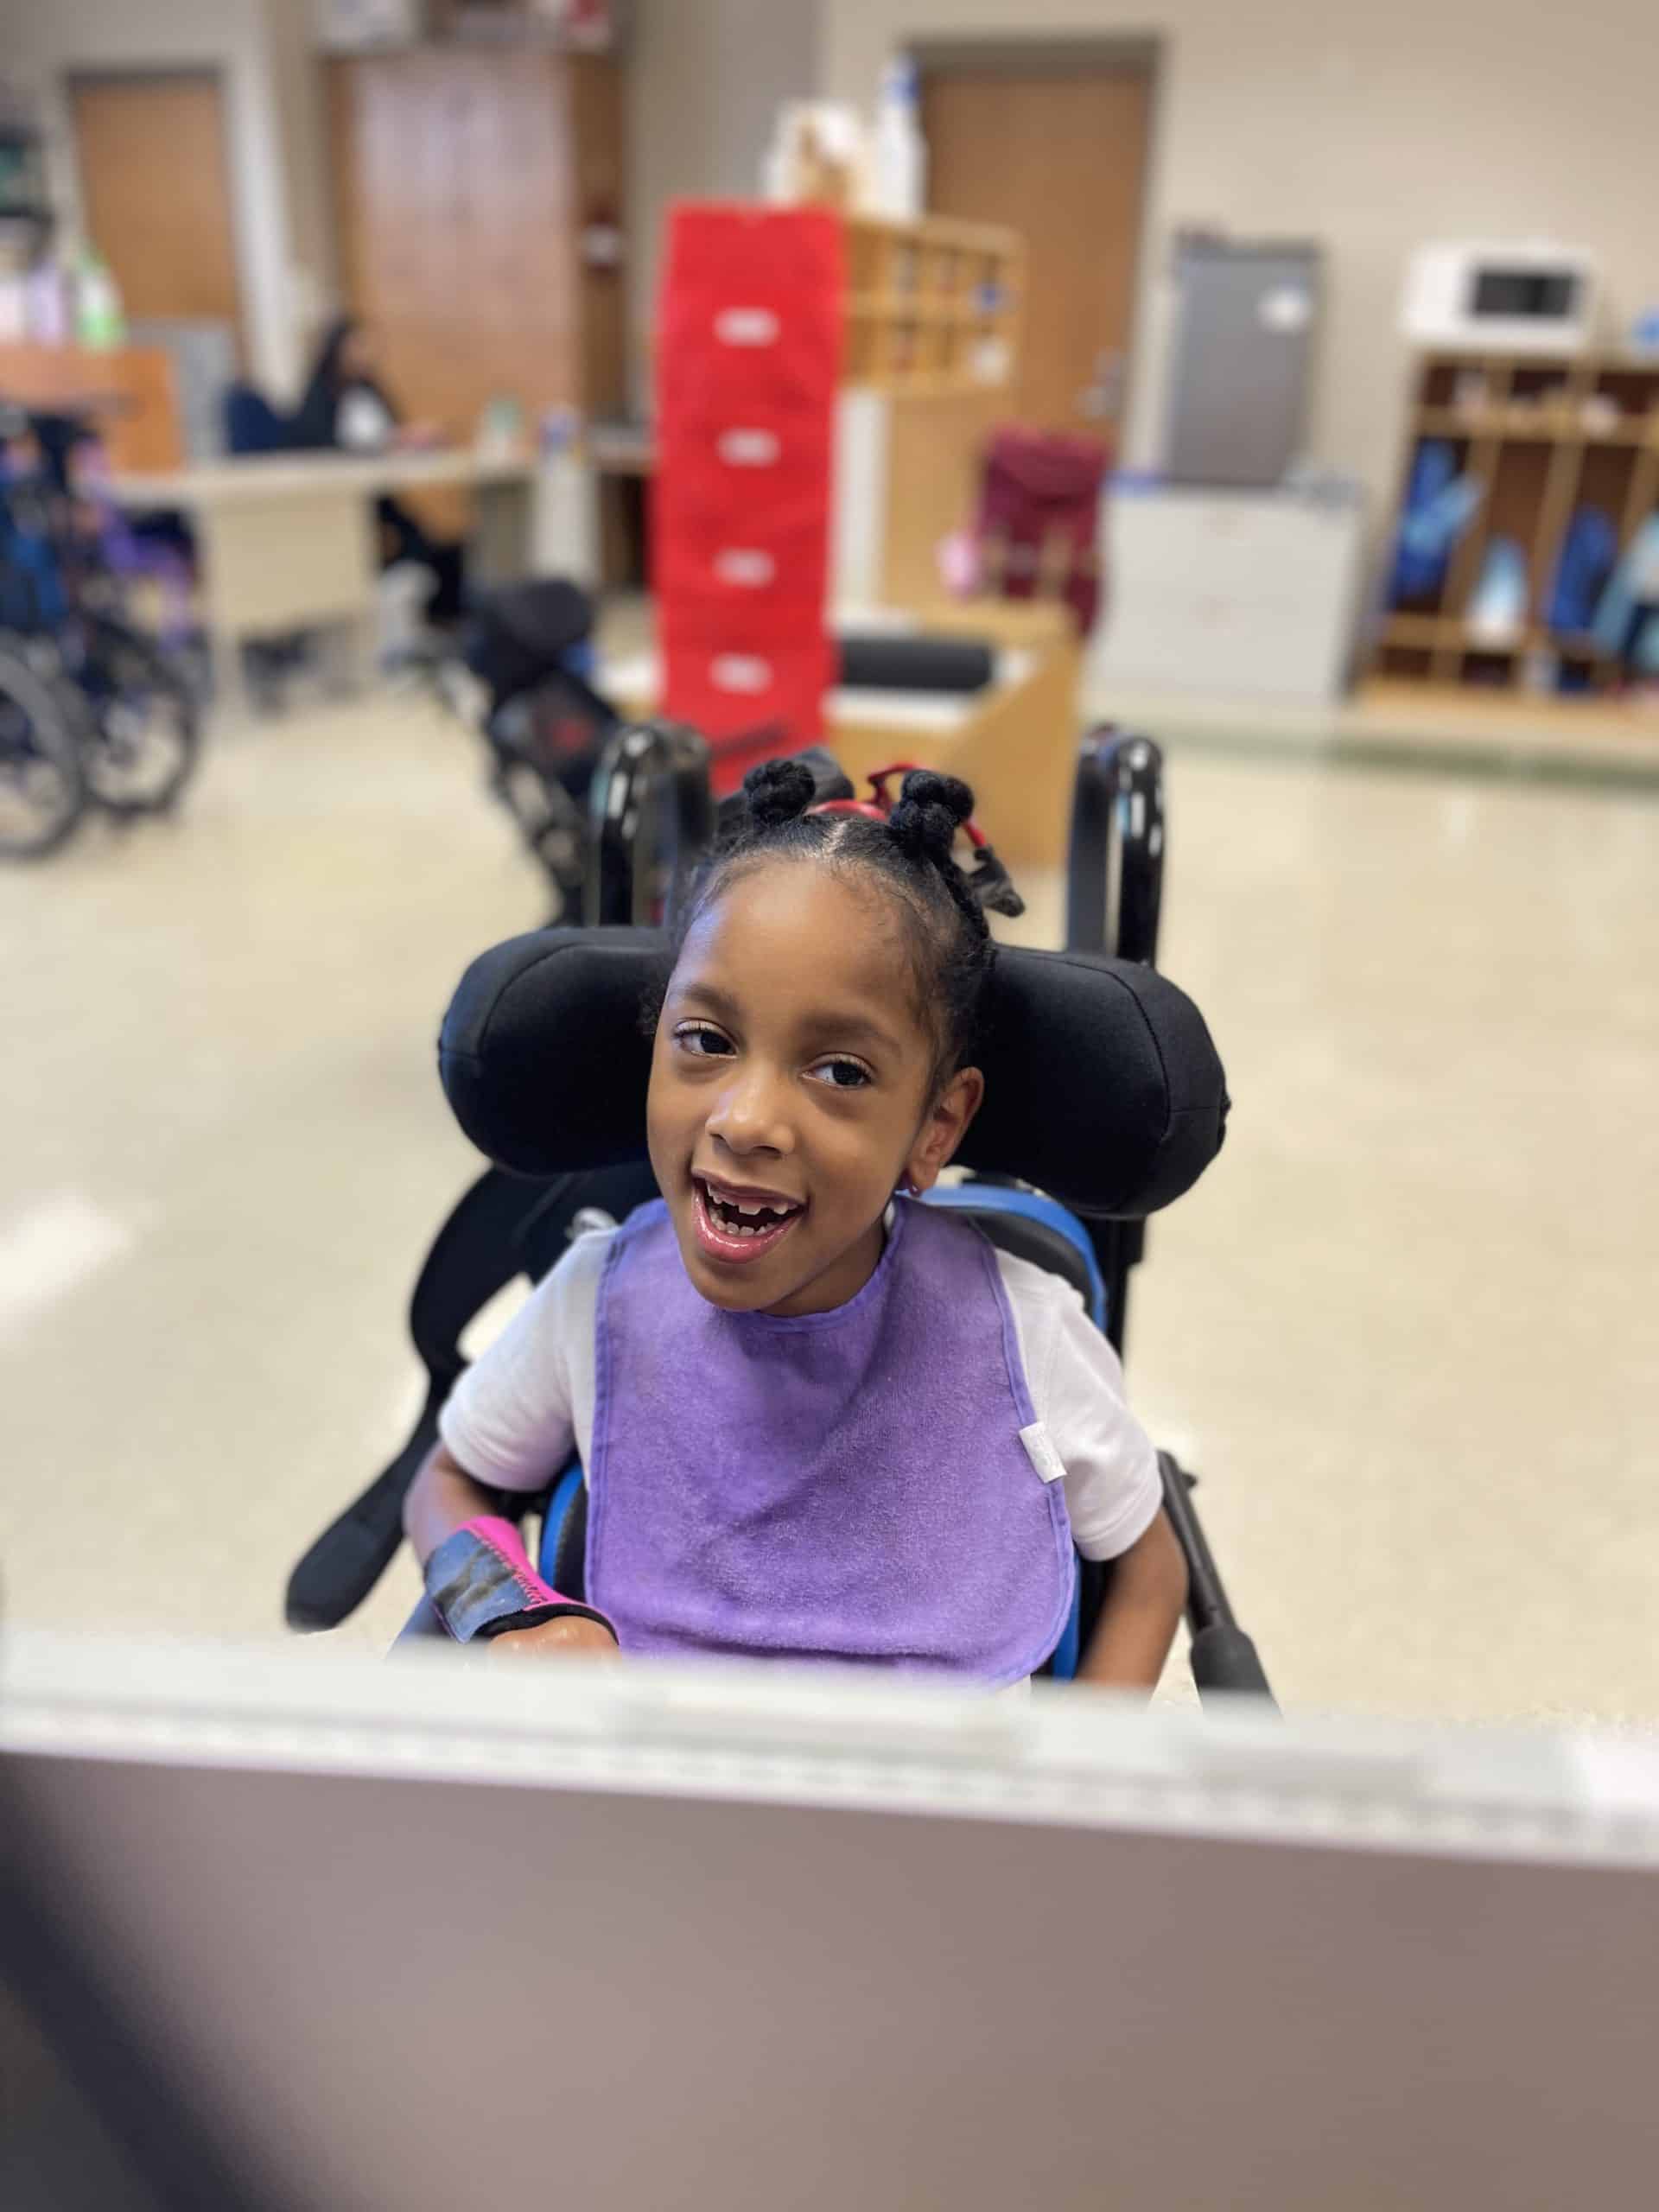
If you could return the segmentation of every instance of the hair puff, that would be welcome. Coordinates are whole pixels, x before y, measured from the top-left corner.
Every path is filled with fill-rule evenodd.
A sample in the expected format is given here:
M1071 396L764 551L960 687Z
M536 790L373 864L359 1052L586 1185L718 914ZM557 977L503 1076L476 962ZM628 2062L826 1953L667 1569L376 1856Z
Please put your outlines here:
M918 769L906 774L899 803L893 808L889 826L902 848L913 857L940 866L950 860L957 830L970 817L974 802L971 789L957 778Z
M758 830L776 828L800 817L813 802L817 786L810 769L798 758L771 760L750 771L744 779L743 790L749 818Z

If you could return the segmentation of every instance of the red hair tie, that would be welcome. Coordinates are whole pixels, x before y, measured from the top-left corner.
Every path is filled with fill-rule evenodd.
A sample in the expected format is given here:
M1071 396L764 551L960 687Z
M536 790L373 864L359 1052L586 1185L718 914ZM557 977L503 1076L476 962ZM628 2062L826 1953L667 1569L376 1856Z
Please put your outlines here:
M873 794L869 799L849 798L824 801L804 810L809 814L832 814L849 815L880 822L888 822L898 801L888 787L892 779L917 771L920 764L900 762L868 774ZM985 849L988 840L971 817L960 826L976 851Z

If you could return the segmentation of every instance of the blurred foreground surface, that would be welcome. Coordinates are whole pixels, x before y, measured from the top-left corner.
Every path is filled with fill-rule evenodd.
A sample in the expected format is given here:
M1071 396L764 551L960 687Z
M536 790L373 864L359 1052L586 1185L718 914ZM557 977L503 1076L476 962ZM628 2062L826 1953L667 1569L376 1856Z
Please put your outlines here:
M1245 2200L1303 2212L1364 2201L1548 2212L1564 2201L1636 2202L1649 2167L1648 2049L1659 1823L1659 1750L1590 1736L1286 1720L1238 1702L1202 1717L1055 1690L1001 1698L772 1667L493 1669L413 1654L391 1665L321 1649L139 1646L21 1631L0 1647L0 1764L10 1849L0 1952L37 2036L15 2101L32 2177L57 2168L51 2212L143 2202L123 2188L80 2196L91 2139L64 2132L39 2053L42 2035L90 2093L131 2175L172 2202L247 2212L324 2204L425 2212L474 2201L484 2144L493 2196L537 2198L554 2157L564 2192L612 2205L1001 2208L1041 2169L1046 2202L1082 2209L1111 2190L1150 2212Z

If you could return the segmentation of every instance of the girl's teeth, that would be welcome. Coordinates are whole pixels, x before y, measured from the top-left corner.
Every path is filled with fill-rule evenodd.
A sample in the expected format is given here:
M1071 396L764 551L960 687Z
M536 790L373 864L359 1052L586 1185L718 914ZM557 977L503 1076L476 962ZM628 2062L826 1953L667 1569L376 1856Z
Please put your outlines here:
M771 1234L799 1209L792 1206L778 1206L764 1201L745 1201L721 1197L707 1185L702 1186L705 1211L715 1225L728 1236L747 1239Z

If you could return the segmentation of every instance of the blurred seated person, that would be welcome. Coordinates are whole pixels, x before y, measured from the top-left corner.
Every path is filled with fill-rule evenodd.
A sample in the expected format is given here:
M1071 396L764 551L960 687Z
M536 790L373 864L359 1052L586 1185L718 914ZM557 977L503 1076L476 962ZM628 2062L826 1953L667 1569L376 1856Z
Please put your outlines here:
M325 334L292 426L292 444L302 450L335 449L361 454L429 447L440 442L436 426L405 424L394 401L376 376L373 347L363 327L352 317L341 317ZM384 495L377 502L385 567L408 561L429 570L435 584L426 607L427 618L435 625L456 622L462 612L464 549L459 543L434 539L402 503Z

